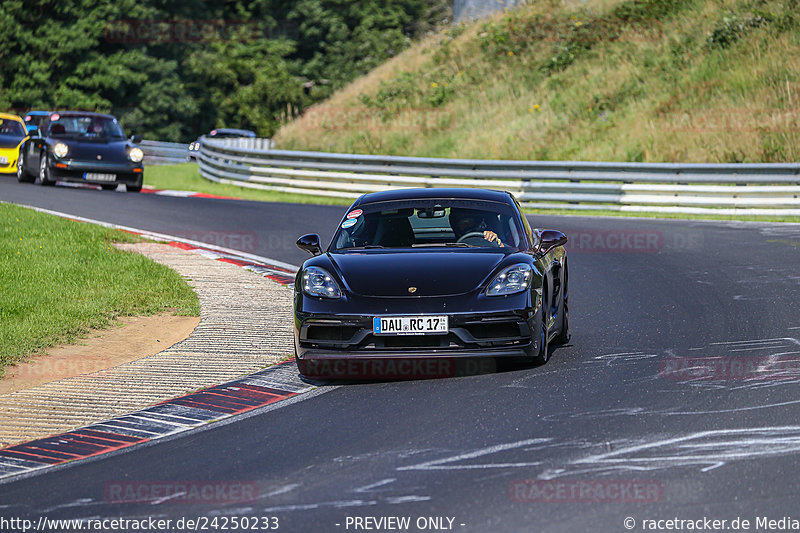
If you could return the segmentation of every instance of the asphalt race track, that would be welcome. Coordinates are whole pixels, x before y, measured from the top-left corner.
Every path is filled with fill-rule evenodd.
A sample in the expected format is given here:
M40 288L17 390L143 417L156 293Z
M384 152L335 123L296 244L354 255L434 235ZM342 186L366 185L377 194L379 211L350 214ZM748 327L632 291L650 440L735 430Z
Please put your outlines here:
M800 226L570 217L530 217L533 227L554 227L570 235L571 343L554 350L548 365L449 379L331 386L224 424L209 426L154 443L0 484L0 518L171 519L176 532L176 520L204 518L233 529L233 517L277 517L280 532L377 531L556 531L560 532L648 530L646 520L748 520L751 532L761 520L800 519L800 394ZM293 246L297 235L319 231L326 245L345 208L140 195L16 184L15 178L1 178L0 199L154 231L208 239L267 257L299 265L306 255ZM163 490L215 486L212 496L185 501ZM149 489L147 501L123 497L131 486ZM387 520L390 516L409 520L408 527Z

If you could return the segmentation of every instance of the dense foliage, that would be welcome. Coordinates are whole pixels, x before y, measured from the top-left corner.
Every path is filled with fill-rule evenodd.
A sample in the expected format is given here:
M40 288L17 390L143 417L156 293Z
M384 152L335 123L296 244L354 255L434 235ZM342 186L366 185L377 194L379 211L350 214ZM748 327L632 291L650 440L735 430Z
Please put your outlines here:
M260 136L270 136L281 122L409 46L410 39L448 19L448 0L228 0L223 2L136 0L97 2L85 0L2 0L0 12L0 109L23 113L30 109L81 109L111 112L119 116L127 131L162 140L189 140L214 127L254 128Z

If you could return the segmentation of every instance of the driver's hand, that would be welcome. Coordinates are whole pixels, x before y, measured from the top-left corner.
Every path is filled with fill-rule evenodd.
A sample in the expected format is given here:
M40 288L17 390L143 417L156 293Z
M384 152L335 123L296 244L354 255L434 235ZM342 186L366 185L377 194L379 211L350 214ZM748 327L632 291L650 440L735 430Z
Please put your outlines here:
M499 246L503 246L503 245L498 236L495 232L488 230L484 230L483 235L484 239L490 242L495 242L496 240Z

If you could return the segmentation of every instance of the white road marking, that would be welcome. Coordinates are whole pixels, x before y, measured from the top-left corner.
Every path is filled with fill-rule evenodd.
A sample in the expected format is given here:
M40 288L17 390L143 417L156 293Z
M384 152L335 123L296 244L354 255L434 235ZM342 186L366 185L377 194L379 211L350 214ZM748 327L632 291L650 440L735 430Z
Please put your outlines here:
M268 496L274 496L290 492L301 485L297 483L292 483L279 488L270 492L265 495Z
M245 252L180 237L124 226L105 222L80 216L52 210L27 205L17 204L17 205L40 212L102 226L136 233L153 240L172 241L184 243L197 247L216 251L224 254L228 254L259 263L263 263L288 270L294 273L300 268L295 265Z
M393 483L397 478L388 478L383 480L370 484L364 486L353 490L355 492L359 493L366 492L372 492L372 489Z
M526 446L551 442L553 439L545 438L535 438L491 446L473 451L442 459L435 460L404 467L398 467L397 471L422 470L459 470L493 468L513 468L527 466L537 466L542 462L499 463L456 465L452 465L448 464L475 458L508 450L520 448Z
M327 507L340 508L367 506L377 505L378 501L376 500L343 500L339 501L332 501L316 503L306 504L288 505L284 506L268 507L261 510L262 513L270 513L305 510L313 510Z
M152 505L158 505L172 499L178 498L186 495L185 491L181 492L177 492L174 494L157 499L149 503Z
M607 466L622 467L643 470L651 470L675 466L705 465L709 467L719 463L724 464L729 461L781 455L800 452L800 426L785 426L783 427L752 428L706 431L626 447L613 451L594 455L572 462L578 465L594 465L602 468ZM635 455L644 452L657 452L659 455L638 457ZM713 442L702 442L708 438Z
M424 496L408 495L410 496L391 497L386 499L386 503L391 504L398 504L414 502L418 502L429 501L433 499L428 496Z

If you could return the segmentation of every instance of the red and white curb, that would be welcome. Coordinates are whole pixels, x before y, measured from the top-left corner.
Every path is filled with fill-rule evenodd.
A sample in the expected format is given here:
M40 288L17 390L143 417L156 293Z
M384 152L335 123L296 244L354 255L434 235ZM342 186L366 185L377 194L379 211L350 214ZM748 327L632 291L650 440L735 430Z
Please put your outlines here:
M143 193L153 194L163 196L178 197L205 198L235 200L242 200L239 198L212 194L178 190L162 189L156 189L148 186L144 186L141 191Z
M315 389L318 385L301 379L293 360L289 360L258 372L224 384L214 386L125 415L60 434L11 446L0 450L0 480L42 469L119 450L199 427L291 398ZM293 285L298 268L293 265L251 254L178 237L113 224L32 206L22 206L41 212L73 220L121 230L197 253L216 260L237 265L287 286Z
M144 185L141 190L141 193L165 196L187 198L206 198L232 200L242 200L241 198L189 191L165 189L157 189L151 186ZM55 182L57 186L72 188L98 190L102 190L99 185L88 184L72 182L59 181ZM117 191L123 190L127 191L123 183L117 187Z
M165 401L148 408L64 433L11 446L0 450L0 479L6 478L78 460L96 456L152 441L202 426L288 399L313 390L317 386L301 381L292 359L253 374L221 385L214 386L180 397Z

